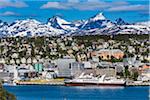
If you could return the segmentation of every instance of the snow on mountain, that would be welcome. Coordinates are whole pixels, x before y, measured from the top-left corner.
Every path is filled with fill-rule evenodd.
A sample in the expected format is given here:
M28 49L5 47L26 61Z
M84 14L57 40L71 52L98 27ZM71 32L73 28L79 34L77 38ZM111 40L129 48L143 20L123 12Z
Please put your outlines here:
M8 23L6 22L2 22L4 21L0 20L0 37L6 36L7 34L7 30L6 30L8 27Z
M144 25L150 27L150 21L144 21L146 22L141 22L135 23L139 25Z
M6 22L2 22L4 21L0 20L0 28L8 25L8 23Z
M98 35L96 34L103 35L120 34L150 34L150 21L146 22L137 23L133 24L133 23L131 24L124 21L123 19L119 18L114 21L116 22L112 22L105 17L104 16L101 12L100 14L98 14L88 20L82 25L81 30L79 30L76 32L72 33L72 35Z
M25 20L18 20L11 24L9 26L7 29L9 37L10 36L34 36L39 35L37 36L48 35L57 35L62 34L65 32L62 30L56 29L45 24L42 24L38 21L33 19L29 19Z
M130 23L125 22L123 19L119 18L115 20L115 23L118 25L128 25Z
M133 23L128 23L126 22L122 19L121 18L117 19L113 22L106 18L103 14L104 13L100 13L92 17L87 20L79 20L71 22L69 22L57 16L55 16L51 18L49 18L46 24L40 22L34 19L19 20L12 22L14 23L8 24L0 20L0 37L9 36L14 36L12 37L19 36L49 36L68 35L95 35L97 34L102 35L121 34L150 34L150 21L145 22Z
M78 27L84 24L85 20L78 20L71 23L75 25L75 27Z
M77 29L77 27L75 27L75 25L70 22L67 21L57 16L53 16L55 17L49 18L47 23L48 25L58 29L62 29L66 31L72 31Z
M99 13L93 17L90 19L94 21L101 20L106 20L106 19L102 12L100 13Z
M119 33L130 34L150 34L150 27L148 27L144 25L141 25L135 24L133 25L123 25L120 27L124 29L119 31L121 32Z
M88 30L81 30L70 34L74 36L77 35L81 36L86 35L110 35L125 34L150 34L150 27L148 27L144 25L139 25L134 24L130 25L117 25L113 27L106 27L101 29L97 28Z
M109 20L104 17L103 13L100 13L92 17L86 21L85 22L84 24L79 27L80 29L84 30L88 30L97 28L101 28L110 27L114 26L114 23L113 23Z

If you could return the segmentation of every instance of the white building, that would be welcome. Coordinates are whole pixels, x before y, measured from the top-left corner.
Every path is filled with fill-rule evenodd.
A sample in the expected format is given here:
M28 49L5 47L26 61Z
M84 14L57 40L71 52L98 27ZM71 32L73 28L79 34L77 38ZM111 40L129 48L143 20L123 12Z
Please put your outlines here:
M91 63L87 61L83 61L85 62L82 62L85 69L92 68Z
M73 76L80 75L80 74L84 69L84 64L80 62L74 62L72 63L71 64L71 76Z
M61 58L63 59L58 59L56 60L56 64L58 68L58 75L56 76L61 77L70 77L71 75L71 63L75 62L75 59L67 58Z

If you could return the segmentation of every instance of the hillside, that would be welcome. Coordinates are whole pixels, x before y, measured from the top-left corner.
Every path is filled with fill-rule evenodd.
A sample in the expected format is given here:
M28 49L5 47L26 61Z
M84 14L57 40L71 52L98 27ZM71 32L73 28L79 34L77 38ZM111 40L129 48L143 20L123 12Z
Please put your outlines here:
M16 100L15 96L14 95L7 92L2 86L1 84L0 86L0 100Z

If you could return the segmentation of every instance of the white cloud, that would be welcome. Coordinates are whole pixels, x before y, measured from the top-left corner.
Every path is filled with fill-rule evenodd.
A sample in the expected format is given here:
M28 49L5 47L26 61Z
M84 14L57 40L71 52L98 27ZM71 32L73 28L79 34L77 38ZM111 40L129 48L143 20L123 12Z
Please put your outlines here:
M87 0L87 2L99 2L99 0Z
M51 8L60 9L69 9L73 8L71 9L85 10L92 10L104 8L108 7L108 4L104 2L88 2L90 1L84 2L78 2L78 0L73 1L73 2L70 0L67 2L48 2L40 7L40 8L45 9Z
M81 10L94 10L99 9L100 10L105 9L110 6L110 4L105 2L83 2L85 3L81 3L73 7L76 9Z
M128 5L130 3L123 1L119 1L117 2L112 2L112 5L117 5L115 6L120 5Z
M79 3L81 1L77 0L68 0L68 2L73 3Z
M120 6L109 8L108 11L134 11L145 10L149 8L145 5L127 5L125 6Z
M5 12L0 14L2 16L18 16L20 14L14 13L16 12L7 11Z
M56 2L49 2L40 7L43 9L51 8L62 9L67 9L69 7L62 5L60 4L62 3Z
M127 2L123 1L107 2L106 2L99 0L87 0L83 2L80 2L80 0L66 0L69 2L48 2L40 7L42 9L47 9L51 8L58 9L70 9L85 10L98 10L113 11L128 11L143 10L145 9L145 5L132 5Z
M24 2L17 0L12 1L10 0L0 0L0 8L11 7L21 8L24 7L28 7L28 5Z

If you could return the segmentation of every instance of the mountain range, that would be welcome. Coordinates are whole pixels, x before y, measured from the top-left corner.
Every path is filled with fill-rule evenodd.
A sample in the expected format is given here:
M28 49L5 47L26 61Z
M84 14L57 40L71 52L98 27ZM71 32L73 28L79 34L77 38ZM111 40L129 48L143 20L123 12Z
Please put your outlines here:
M50 36L67 35L71 35L73 36L78 35L82 36L83 35L107 35L126 34L150 34L150 21L144 22L132 23L128 23L123 20L124 19L119 18L114 21L112 21L106 18L103 14L104 13L98 13L98 14L86 20L79 20L71 22L67 21L64 19L58 16L53 16L53 17L48 19L46 23L42 23L34 19L18 20L15 21L10 24L6 23L8 22L2 22L4 21L0 20L0 37L7 37L26 36Z

